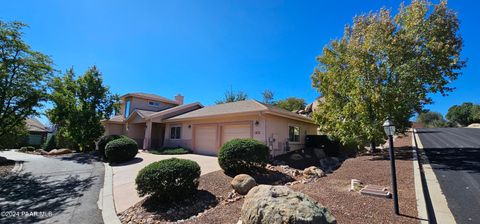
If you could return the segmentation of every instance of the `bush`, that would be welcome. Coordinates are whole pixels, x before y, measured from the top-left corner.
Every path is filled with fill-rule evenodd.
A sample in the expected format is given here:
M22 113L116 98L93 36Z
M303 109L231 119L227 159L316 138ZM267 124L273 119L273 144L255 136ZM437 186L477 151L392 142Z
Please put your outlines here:
M123 137L118 139L113 140L108 143L107 144L105 148L105 154L107 159L111 162L118 162L116 163L124 162L128 161L134 158L138 152L138 146L136 142L134 140L127 137Z
M53 149L57 148L56 137L55 135L50 135L44 145L43 148L46 151L51 151Z
M21 152L31 152L35 151L35 147L31 146L26 146L22 147L18 150Z
M126 137L127 136L117 135L105 135L107 136L102 136L99 140L97 144L97 150L98 154L102 156L104 158L106 158L105 152L105 148L106 146L110 141Z
M169 155L182 154L186 154L191 153L191 151L187 149L180 147L161 147L163 148L151 150L150 153L154 154Z
M225 173L230 174L251 173L263 169L268 161L269 155L269 151L268 147L259 141L252 139L234 139L225 143L221 148L218 157L218 161L220 166L224 171Z
M192 195L196 190L198 186L198 179L201 173L200 166L195 162L190 160L173 158L152 163L142 169L138 174L135 181L137 186L137 191L140 196L149 195L163 200L170 201L185 198Z

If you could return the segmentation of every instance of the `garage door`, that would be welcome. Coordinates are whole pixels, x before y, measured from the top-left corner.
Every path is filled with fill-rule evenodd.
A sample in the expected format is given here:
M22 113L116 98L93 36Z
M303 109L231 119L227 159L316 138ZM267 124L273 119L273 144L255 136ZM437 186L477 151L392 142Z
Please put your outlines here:
M249 124L242 124L240 125L226 125L222 127L222 136L221 140L222 140L221 144L223 145L224 143L237 138L250 138L252 137L251 132L251 125Z
M195 143L194 150L196 153L208 155L216 155L218 150L216 146L217 138L216 126L198 126L196 127L195 128Z

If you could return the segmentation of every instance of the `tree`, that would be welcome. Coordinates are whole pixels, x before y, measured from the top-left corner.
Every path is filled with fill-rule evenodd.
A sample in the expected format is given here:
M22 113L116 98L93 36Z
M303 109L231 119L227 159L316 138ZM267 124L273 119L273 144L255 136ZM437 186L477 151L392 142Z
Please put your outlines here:
M304 99L293 97L288 97L288 98L281 100L277 100L279 101L275 102L275 106L282 108L286 110L291 111L301 110L305 109L306 103Z
M31 49L29 45L23 41L23 34L22 30L26 25L19 22L6 22L0 21L0 148L13 147L26 134L25 119L28 117L38 115L38 109L46 99L47 91L45 83L53 73L52 62L49 57Z
M460 69L466 65L460 58L462 40L458 33L459 23L454 11L448 9L445 0L434 6L429 2L418 0L407 6L401 5L396 16L392 17L390 10L382 9L380 11L355 17L351 26L346 26L343 37L329 43L317 59L318 63L312 76L313 85L323 96L325 101L321 103L314 118L322 130L338 138L343 142L356 142L360 144L370 143L374 150L377 141L383 141L385 135L382 126L387 117L392 119L400 133L411 126L409 119L417 112L421 112L424 105L432 103L429 93L440 93L444 95L453 90L446 85L460 76Z
M47 116L58 128L59 139L65 139L74 144L71 146L82 151L93 150L95 147L95 141L105 132L100 120L109 118L114 112L116 103L118 100L118 95L111 94L108 87L103 85L102 75L94 65L83 75L75 79L75 74L73 69L69 69L62 77L55 77L50 84L52 91L50 98L54 105L53 108L47 111Z
M434 128L447 127L446 122L441 113L428 111L426 112L420 113L417 118L417 122L424 124L425 127L430 128Z
M233 102L246 100L248 97L246 93L242 91L235 92L232 90L227 90L224 94L224 99L219 100L214 103L219 104L220 104Z
M452 122L456 123L462 126L467 126L472 123L475 123L480 122L480 105L476 105L472 103L468 102L467 102L460 105L455 105L451 107L450 107L446 115L447 119Z
M263 99L263 103L273 105L274 103L274 93L270 90L267 89L262 92Z

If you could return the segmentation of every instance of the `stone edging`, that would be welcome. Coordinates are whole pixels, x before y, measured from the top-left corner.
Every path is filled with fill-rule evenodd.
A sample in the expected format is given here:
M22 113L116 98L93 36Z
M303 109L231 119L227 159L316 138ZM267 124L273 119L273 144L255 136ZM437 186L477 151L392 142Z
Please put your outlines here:
M423 167L423 173L425 177L426 185L431 203L435 219L435 221L441 220L443 224L444 223L456 223L455 219L448 206L448 203L445 196L442 191L439 183L434 172L426 155L422 157L423 164L422 162L421 166ZM417 145L415 145L418 149L423 150L423 146L418 135L415 129L413 134L416 140Z
M104 223L115 224L121 224L120 220L117 215L114 202L113 191L113 172L111 167L108 163L104 163L105 168L104 185L102 190L101 190L99 202L99 206L101 206L102 214L102 216Z

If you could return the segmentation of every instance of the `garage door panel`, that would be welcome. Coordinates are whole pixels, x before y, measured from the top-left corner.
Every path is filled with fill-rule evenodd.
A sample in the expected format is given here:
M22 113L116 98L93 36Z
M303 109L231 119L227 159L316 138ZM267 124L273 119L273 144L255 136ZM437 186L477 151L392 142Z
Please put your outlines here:
M222 127L222 145L226 142L227 142L233 139L242 138L251 138L251 125L247 124L243 124L241 125L226 125Z
M215 155L217 154L216 141L217 143L217 130L216 126L199 126L195 128L195 151L200 154Z

